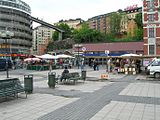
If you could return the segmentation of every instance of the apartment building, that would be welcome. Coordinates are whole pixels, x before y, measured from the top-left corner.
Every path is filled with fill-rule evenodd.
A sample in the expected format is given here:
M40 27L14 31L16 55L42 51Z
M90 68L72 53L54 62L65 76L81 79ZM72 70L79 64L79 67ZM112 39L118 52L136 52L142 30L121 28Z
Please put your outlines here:
M131 36L134 36L134 29L137 27L135 21L134 21L136 14L140 13L142 12L142 8L137 6L138 5L132 5L134 6L130 6L126 8L126 9L122 11L122 10L117 11L117 13L121 12L122 13L121 26L121 33L131 34ZM110 18L112 14L113 13L106 13L108 14L99 15L88 19L88 24L90 28L94 29L107 34L108 33L110 33Z
M71 28L78 29L80 24L84 22L85 21L80 18L78 18L76 19L62 20L61 20L57 23L54 24L57 25L58 25L62 23L66 24Z
M104 33L109 33L110 31L110 17L111 13L107 13L109 14L99 15L88 19L88 24L91 29L94 29Z
M41 55L45 53L47 46L50 40L52 39L53 29L45 27L46 26L40 26L36 27L33 31L33 41L32 46L33 44L32 49L32 54L34 54Z
M159 0L143 0L143 21L144 37L144 54L147 55L160 55L160 16L159 12L160 2Z
M124 31L128 33L128 35L132 37L135 36L135 30L137 27L137 25L134 19L135 19L137 14L142 13L142 7L138 7L137 5L132 5L134 6L127 7L124 12L126 13L125 18L124 25L123 23L124 26L122 28L124 27L126 29Z

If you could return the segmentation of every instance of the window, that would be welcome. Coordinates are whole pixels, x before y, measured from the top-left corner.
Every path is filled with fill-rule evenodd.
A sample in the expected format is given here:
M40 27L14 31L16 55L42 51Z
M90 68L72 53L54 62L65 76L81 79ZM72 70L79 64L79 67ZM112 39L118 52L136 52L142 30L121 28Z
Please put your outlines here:
M154 21L154 14L149 14L148 17L148 21Z
M149 9L150 5L150 1L147 1L147 6Z
M154 38L155 37L154 32L154 28L149 28L149 36L147 37L152 38Z
M151 11L149 12L154 11L154 4L152 0L151 1L147 1L147 6L148 10L146 11Z
M147 7L150 8L154 6L153 3L153 1L147 1Z
M154 61L152 65L153 66L160 66L160 61Z
M155 55L155 45L149 45L149 55Z

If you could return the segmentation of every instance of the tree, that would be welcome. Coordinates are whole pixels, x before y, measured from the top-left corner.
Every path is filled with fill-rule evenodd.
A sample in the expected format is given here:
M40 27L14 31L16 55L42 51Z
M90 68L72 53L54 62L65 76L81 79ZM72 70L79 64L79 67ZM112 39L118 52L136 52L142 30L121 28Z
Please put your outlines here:
M88 43L95 42L93 43L98 42L104 42L105 38L105 35L102 33L96 30L90 29L88 25L85 23L84 23L80 29L76 30L74 30L74 32L73 37L76 43Z
M138 40L143 40L143 28L139 28L135 29L135 39Z
M142 13L138 13L140 14L136 14L136 16L134 20L136 23L138 28L143 28L142 15Z
M71 49L73 44L74 44L74 40L72 39L63 39L65 40L57 41L52 41L48 44L47 49L47 51L50 51L64 49Z
M58 25L57 26L57 27L65 31L63 34L62 39L70 38L72 35L73 28L70 28L67 24L63 23L62 23ZM52 36L54 41L58 40L59 34L56 30L53 34L53 36Z
M137 25L137 29L135 29L135 38L138 40L143 40L143 26L142 17L142 13L138 13L140 14L137 14L134 20L135 21Z
M115 35L119 35L120 34L121 26L122 13L117 12L119 13L117 13L115 12L111 14L110 19L110 30L111 34Z

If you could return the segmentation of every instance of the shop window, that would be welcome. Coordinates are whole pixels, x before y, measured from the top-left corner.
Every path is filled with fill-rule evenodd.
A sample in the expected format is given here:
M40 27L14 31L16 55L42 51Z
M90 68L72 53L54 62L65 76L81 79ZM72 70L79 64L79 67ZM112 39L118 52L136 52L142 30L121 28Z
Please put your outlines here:
M152 65L153 66L160 66L160 61L154 61Z

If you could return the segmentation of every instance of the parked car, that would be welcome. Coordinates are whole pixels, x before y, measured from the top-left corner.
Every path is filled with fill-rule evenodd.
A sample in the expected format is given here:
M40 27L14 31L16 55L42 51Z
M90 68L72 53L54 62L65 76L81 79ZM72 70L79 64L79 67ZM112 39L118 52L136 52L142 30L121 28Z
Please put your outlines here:
M154 76L156 78L160 78L160 59L155 59L150 63L152 64L149 64L148 68L147 66L147 71L149 71L149 75Z
M0 58L0 70L6 70L6 64L8 61L8 68L12 68L13 63L12 62L10 59Z

